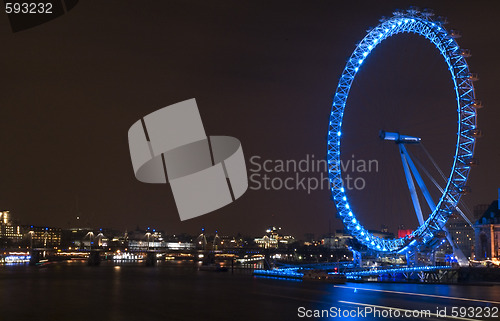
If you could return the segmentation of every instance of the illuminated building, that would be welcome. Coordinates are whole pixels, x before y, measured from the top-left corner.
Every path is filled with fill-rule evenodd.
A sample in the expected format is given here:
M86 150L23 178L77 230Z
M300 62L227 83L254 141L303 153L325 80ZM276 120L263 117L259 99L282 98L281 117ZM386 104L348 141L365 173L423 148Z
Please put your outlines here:
M99 248L118 249L123 250L128 247L129 240L143 240L145 244L148 239L151 243L154 241L163 241L162 232L156 231L156 230L124 232L108 228L101 228L81 227L77 228L62 229L62 240L61 244L64 249L69 247L77 249Z
M278 246L278 240L275 238L266 235L261 238L255 238L255 240L254 240L258 247L266 248L277 248Z
M232 249L236 248L241 247L241 242L239 242L234 238L236 237L225 235L221 235L223 236L219 236L220 240L220 243L219 248L222 249Z
M47 227L36 226L30 225L32 226L23 226L22 229L28 236L31 245L35 248L40 247L47 248L51 248L60 247L61 243L62 230L61 228Z
M477 204L479 205L475 205L473 209L474 220L478 220L484 213L489 208L490 204Z
M475 240L474 229L459 216L457 216L449 219L447 224L448 230L454 242L467 258L471 258Z
M13 223L10 211L0 211L0 238L5 239L11 242L17 242L21 240L23 235L21 229L19 225Z
M379 238L380 239L394 239L394 234L390 232L379 231L375 230L368 230L369 233L374 236Z
M498 200L496 200L491 203L489 207L478 220L474 223L475 235L475 250L474 252L476 260L493 259L499 259L500 249L499 251L500 243L500 210Z
M287 246L295 242L295 237L288 235L280 235L278 231L281 231L281 227L276 227L272 226L266 230L267 235L266 235L261 238L255 238L254 241L259 247L266 248L277 248L281 246Z
M87 236L89 232L93 232L93 228L70 228L62 230L62 245L64 248L71 247L77 249L84 247L85 237L87 237L86 241L87 243L87 248L89 245L89 237Z
M133 251L138 251L166 249L175 250L187 250L194 249L195 245L192 241L191 237L185 234L167 236L164 232L148 227L145 231L138 228L134 231L126 232L125 237L128 250Z
M190 242L175 242L155 241L133 240L129 240L128 245L128 249L131 251L139 251L164 249L175 250L190 250L195 248L194 244Z
M342 230L337 230L334 235L335 236L329 236L322 239L322 245L327 248L332 249L343 249L347 248L350 243L352 242L353 238L350 234Z
M291 244L295 242L296 242L296 240L293 236L289 235L283 235L278 238L280 244L290 245Z
M398 229L398 238L403 238L408 235L412 234L415 231L411 229Z

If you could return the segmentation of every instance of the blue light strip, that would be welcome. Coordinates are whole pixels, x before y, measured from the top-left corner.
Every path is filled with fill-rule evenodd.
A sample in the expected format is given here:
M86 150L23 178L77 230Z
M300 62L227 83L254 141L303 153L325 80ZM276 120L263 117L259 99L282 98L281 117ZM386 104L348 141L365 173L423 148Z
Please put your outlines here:
M471 132L476 128L476 106L478 101L475 97L473 83L475 76L469 70L465 57L468 52L461 49L455 40L438 20L433 20L430 15L411 9L406 12L401 11L395 12L394 16L384 20L377 26L369 31L356 48L349 59L341 76L334 96L328 131L328 156L330 187L337 210L347 230L363 244L371 249L382 252L396 252L402 254L412 250L417 246L428 243L436 237L437 232L441 230L448 218L454 211L464 189L470 170L468 162L474 153L475 139ZM369 55L381 42L389 37L401 33L412 33L423 36L436 46L448 66L454 85L457 102L459 119L458 123L457 140L452 170L443 193L434 211L430 214L428 219L411 234L403 238L387 240L374 236L365 229L355 217L342 184L340 160L343 115L350 88L355 76Z
M418 267L397 268L381 269L377 269L361 271L349 272L345 273L346 277L355 277L375 275L390 274L405 273L420 272L440 270L449 269L453 268L450 266L420 266Z
M376 275L391 274L405 273L433 271L439 270L452 269L452 266L420 266L416 267L394 268L374 269L360 271L356 271L348 272L344 273L346 277L351 278L356 277ZM286 278L303 278L303 273L298 272L299 268L279 268L281 269L265 270L254 270L253 274L259 276L277 277ZM328 274L337 274L339 273L332 272Z
M301 278L303 277L303 273L299 273L297 272L298 268L286 268L282 269L264 270L254 270L253 275L266 276L281 277L292 278Z

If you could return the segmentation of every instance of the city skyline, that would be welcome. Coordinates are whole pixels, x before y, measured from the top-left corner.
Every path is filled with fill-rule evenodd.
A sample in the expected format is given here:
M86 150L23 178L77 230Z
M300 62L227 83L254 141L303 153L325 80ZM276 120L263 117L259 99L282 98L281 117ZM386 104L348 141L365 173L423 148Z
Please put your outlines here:
M500 310L500 140L497 73L500 68L497 20L500 2L488 0L357 0L343 1L321 0L223 0L103 1L49 0L41 2L4 2L0 23L2 73L0 79L0 273L1 315L7 320L86 320L93 318L116 320L280 320L344 318L374 320L497 320Z
M126 133L131 124L143 115L170 104L194 97L204 108L200 111L206 125L214 134L224 133L241 139L246 161L257 154L264 159L302 159L309 154L321 160L326 154L326 136L332 95L348 54L370 26L376 25L380 16L389 16L394 9L409 6L410 2L388 1L381 4L363 3L365 10L359 11L356 3L309 5L302 1L286 6L271 3L267 12L249 3L242 6L223 3L219 5L155 4L137 14L132 4L115 2L99 5L102 10L82 2L68 14L38 27L12 34L5 16L0 22L1 31L7 49L1 53L3 61L8 61L2 81L4 91L0 124L4 130L0 167L3 177L0 187L0 208L14 212L22 221L38 225L65 226L79 215L97 226L115 226L119 228L153 225L167 231L196 231L200 227L255 234L271 224L288 227L292 234L322 233L341 228L328 189L312 192L251 190L234 204L196 219L180 222L169 187L141 184L135 180L128 151ZM471 68L481 76L475 90L486 106L479 111L478 122L485 135L478 142L476 153L480 165L472 170L470 178L471 194L464 198L470 209L479 204L488 204L497 197L499 173L493 169L500 161L495 123L500 111L494 107L495 95L496 45L485 30L494 30L494 5L485 0L472 7L466 2L422 2L417 5L431 7L440 15L447 16L451 26L462 31L461 46L472 51ZM360 84L353 91L360 98L352 104L365 112L371 105L363 96L378 97L368 87L376 76L386 82L395 75L410 86L423 86L430 93L417 104L433 101L442 106L450 102L449 78L438 53L401 38L379 51L360 76ZM392 201L401 207L407 207L409 195L400 193L397 202L388 198L377 204L373 196L359 195L359 199L377 206L382 218L373 219L362 207L360 216L369 227L376 229L384 222L414 228L415 223L411 213L394 223L392 214L382 213L383 204ZM435 78L423 81L395 73L386 75L391 64L398 68L408 63L400 54L416 61L410 70L421 69L425 73L436 71ZM361 137L353 137L350 153L365 160L379 157L376 150L361 150ZM447 112L435 112L447 133L454 133ZM351 131L368 120L356 114L347 115ZM407 90L403 86L385 99L401 102ZM431 142L427 147L446 163L447 153ZM367 180L375 190L379 185L368 174ZM424 65L418 62L418 56L431 63ZM438 89L426 88L427 81ZM412 115L418 116L418 109L413 108ZM377 109L384 103L373 104Z

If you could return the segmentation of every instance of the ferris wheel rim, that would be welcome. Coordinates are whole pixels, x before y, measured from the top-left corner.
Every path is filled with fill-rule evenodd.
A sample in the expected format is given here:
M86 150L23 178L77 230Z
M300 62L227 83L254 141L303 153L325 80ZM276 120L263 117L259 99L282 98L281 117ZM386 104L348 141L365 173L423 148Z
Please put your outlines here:
M477 131L476 122L476 109L478 102L475 96L473 81L477 78L474 74L470 73L466 58L468 51L460 48L455 39L457 31L453 30L448 31L443 27L444 21L440 20L433 20L431 15L414 10L396 11L393 17L381 19L381 23L367 33L352 53L341 75L334 97L330 118L328 137L328 168L331 192L338 212L345 226L355 238L369 248L381 252L392 252L405 253L420 245L428 245L438 238L437 232L441 231L449 216L454 212L462 194L469 175L470 167L469 160L473 158L475 143L474 131ZM437 48L447 64L454 84L457 101L458 119L458 131L452 168L443 192L434 211L430 214L426 221L408 236L387 240L373 235L359 223L349 204L348 198L342 185L342 168L340 164L342 125L343 116L352 81L368 56L383 40L397 34L410 32L422 36L428 40Z

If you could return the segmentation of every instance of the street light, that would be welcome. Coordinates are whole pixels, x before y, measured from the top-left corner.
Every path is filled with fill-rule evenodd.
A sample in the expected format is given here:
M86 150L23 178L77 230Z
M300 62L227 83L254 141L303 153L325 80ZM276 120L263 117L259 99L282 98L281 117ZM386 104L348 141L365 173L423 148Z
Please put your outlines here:
M146 233L147 241L147 250L149 250L150 246L149 238L151 234L152 233L148 232Z
M29 231L30 237L30 248L32 251L33 247L33 237L34 231L32 230Z
M92 231L90 231L86 234L85 238L88 234L89 238L89 248L91 251L92 247L92 241L94 234Z

